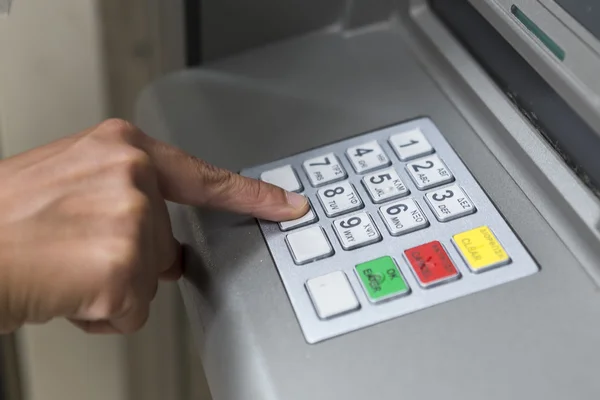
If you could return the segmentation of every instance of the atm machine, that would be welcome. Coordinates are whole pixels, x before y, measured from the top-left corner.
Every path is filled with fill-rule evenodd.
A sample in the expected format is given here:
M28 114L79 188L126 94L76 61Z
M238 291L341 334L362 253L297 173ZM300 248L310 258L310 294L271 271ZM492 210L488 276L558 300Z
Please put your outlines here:
M600 398L600 6L596 0L286 0L204 2L203 22L228 30L227 38L203 38L210 48L219 50L217 40L240 39L239 52L221 48L223 57L165 77L149 86L139 98L136 121L146 132L215 164L307 195L312 210L299 220L273 223L243 216L169 204L176 236L185 246L185 276L180 286L214 400L486 399L589 400Z

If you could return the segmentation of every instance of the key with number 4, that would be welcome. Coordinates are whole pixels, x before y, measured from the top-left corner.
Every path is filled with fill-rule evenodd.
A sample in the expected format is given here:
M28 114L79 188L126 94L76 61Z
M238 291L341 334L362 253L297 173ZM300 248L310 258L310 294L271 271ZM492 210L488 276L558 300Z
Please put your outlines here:
M365 143L361 145L352 147L347 150L346 154L353 167L357 173L364 173L388 166L391 162L377 141L370 141L372 142Z

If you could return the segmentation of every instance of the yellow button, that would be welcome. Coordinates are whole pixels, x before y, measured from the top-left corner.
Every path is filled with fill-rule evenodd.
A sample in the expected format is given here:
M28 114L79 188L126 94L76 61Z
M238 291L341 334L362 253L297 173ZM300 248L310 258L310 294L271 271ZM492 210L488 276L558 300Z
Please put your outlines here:
M481 272L510 262L510 258L489 227L485 226L480 227L453 236L454 243L473 272Z

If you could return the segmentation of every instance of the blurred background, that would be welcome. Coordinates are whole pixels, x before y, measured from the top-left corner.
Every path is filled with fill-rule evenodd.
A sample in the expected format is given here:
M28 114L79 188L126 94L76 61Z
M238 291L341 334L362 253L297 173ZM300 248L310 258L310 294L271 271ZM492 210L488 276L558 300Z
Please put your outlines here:
M194 3L183 0L14 0L11 15L7 18L0 17L0 156L6 157L84 129L109 117L132 118L135 100L142 88L151 81L170 71L182 68L190 61L185 50L185 9ZM0 400L57 400L82 399L99 400L210 399L201 367L188 334L188 328L177 288L173 285L163 285L160 289L147 326L137 334L126 337L85 335L64 321L57 321L41 326L29 326L12 335L0 338Z

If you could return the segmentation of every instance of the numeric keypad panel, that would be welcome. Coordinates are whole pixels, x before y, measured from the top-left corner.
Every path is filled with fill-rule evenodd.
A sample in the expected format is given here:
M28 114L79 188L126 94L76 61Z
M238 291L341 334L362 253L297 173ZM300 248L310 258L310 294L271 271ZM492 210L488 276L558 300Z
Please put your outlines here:
M371 132L243 171L243 175L259 179L307 196L311 205L309 212L298 220L278 222L259 221L259 225L307 342L314 343L464 296L535 273L539 268L433 122L425 117Z

